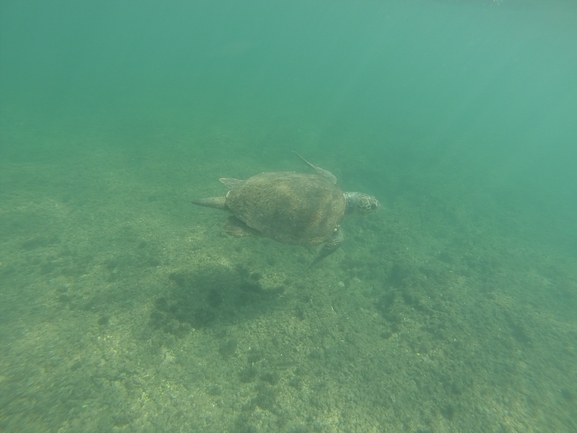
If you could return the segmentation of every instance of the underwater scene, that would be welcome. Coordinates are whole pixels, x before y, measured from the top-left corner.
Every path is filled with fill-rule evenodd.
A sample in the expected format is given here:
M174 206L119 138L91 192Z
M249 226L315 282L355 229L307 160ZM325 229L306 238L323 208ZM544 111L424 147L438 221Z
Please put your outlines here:
M577 433L577 4L572 1L513 0L103 1L0 1L0 432L422 433Z

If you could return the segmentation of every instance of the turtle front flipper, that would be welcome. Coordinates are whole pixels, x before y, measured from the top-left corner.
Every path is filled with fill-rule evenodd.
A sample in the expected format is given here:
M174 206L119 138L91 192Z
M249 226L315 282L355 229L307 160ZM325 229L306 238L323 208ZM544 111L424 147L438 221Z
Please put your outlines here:
M322 260L326 257L335 252L341 245L343 241L344 237L341 229L337 228L334 232L330 239L325 243L315 258L308 267L307 269L311 268Z
M293 153L306 164L312 169L316 171L318 175L319 175L325 178L331 182L332 184L336 184L337 180L335 176L329 171L321 168L312 164L305 159L299 154L295 151L293 149Z

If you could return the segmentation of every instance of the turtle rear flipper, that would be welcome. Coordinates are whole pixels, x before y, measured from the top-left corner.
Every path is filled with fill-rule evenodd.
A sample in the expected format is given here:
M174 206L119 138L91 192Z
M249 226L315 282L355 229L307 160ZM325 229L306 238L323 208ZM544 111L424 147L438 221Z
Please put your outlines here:
M215 208L225 210L229 208L226 205L226 197L211 197L209 198L195 199L191 201L194 204L201 206Z
M223 226L224 231L230 235L236 237L262 236L262 234L258 231L250 227L245 223L238 218L232 214L227 220Z
M236 187L238 187L244 183L245 183L245 181L234 178L220 178L219 181L224 184L227 188L229 190L233 189Z
M341 229L337 228L334 233L332 237L325 243L315 258L307 268L309 269L318 263L326 257L335 252L341 245L343 241L344 237Z

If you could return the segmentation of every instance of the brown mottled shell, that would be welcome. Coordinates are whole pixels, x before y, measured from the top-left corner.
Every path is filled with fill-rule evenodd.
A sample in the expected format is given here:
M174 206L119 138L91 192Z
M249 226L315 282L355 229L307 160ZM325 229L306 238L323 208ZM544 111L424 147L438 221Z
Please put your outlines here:
M346 204L343 192L335 185L325 178L316 174L305 174L290 172L270 172L256 175L233 186L226 196L226 204L236 217L252 228L271 238L283 243L304 245L321 243L330 238L344 216Z

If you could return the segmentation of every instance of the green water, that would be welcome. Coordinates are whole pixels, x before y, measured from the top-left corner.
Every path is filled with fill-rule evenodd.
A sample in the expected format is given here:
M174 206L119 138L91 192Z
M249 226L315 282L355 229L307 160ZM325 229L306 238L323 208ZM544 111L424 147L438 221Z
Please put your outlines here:
M411 432L576 432L577 428L577 28L577 6L571 1L241 1L146 1L0 1L0 432ZM225 195L219 177L247 178L264 171L311 171L292 154L292 150L334 174L343 191L362 191L376 196L383 204L380 213L343 220L344 241L340 249L307 271L319 247L286 245L260 237L233 238L222 231L226 213L190 204L193 198Z

